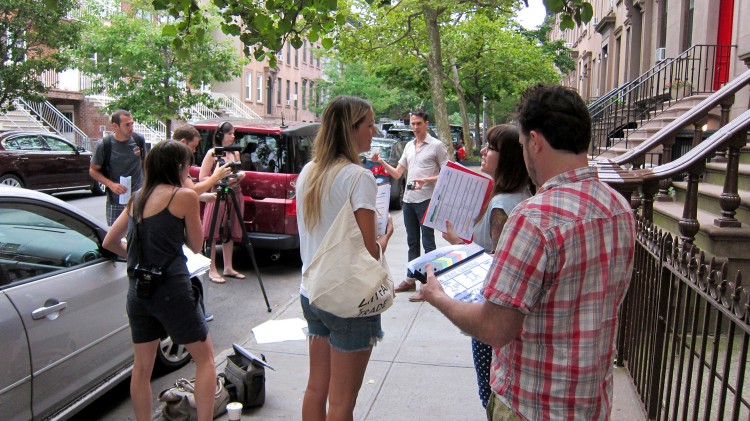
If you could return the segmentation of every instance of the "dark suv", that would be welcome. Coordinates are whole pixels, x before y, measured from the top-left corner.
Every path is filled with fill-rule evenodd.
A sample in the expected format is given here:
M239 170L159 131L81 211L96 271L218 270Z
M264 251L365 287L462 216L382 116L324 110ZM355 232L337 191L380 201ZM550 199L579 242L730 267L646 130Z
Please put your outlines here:
M244 219L249 238L254 247L275 250L290 250L299 248L299 237L296 216L295 181L302 168L311 158L313 141L319 129L319 123L290 123L283 127L279 123L229 118L225 120L206 120L193 123L203 137L197 150L195 165L189 170L192 177L197 180L200 165L207 150L213 148L213 138L218 126L226 120L235 127L235 144L244 147L241 153L243 169L247 173L240 187L244 198Z

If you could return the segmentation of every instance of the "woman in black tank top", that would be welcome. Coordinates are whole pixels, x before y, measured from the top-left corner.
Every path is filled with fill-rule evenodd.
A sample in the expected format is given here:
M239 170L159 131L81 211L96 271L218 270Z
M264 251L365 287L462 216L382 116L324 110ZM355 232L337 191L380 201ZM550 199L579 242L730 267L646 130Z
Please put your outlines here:
M128 259L127 267L130 283L126 307L131 330L134 352L134 364L131 381L131 398L137 420L150 420L152 412L150 378L160 340L168 334L176 344L184 344L196 363L195 398L199 420L211 420L216 379L215 367L213 361L213 347L204 315L191 286L182 245L186 245L195 252L199 252L202 244L198 197L192 189L181 187L190 165L192 155L188 147L179 142L168 140L156 144L145 158L145 181L142 189L135 194L104 239L104 247ZM162 269L163 277L156 281L148 296L144 296L134 271L136 266ZM127 233L128 242L122 241Z

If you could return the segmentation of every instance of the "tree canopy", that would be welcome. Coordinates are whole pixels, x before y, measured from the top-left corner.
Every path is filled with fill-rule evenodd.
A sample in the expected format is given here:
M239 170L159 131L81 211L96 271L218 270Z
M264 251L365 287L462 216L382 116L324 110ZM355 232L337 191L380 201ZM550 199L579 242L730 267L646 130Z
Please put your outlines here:
M224 82L241 75L241 67L246 60L238 54L229 41L223 42L193 39L181 49L175 49L173 43L176 36L165 29L169 24L160 23L158 18L141 9L115 13L103 24L99 16L90 16L79 47L76 51L78 67L85 73L93 76L94 82L88 93L92 94L105 92L115 100L108 105L109 111L119 108L130 110L137 121L147 122L164 121L170 131L170 120L176 117L188 118L189 107L201 103L211 103L211 97L197 90L203 86L216 82Z
M13 100L19 98L29 101L41 101L47 90L41 79L44 73L54 74L66 69L70 61L69 50L79 42L80 26L76 21L67 18L68 13L78 4L73 0L55 0L55 7L49 7L44 0L0 0L0 113L13 108Z

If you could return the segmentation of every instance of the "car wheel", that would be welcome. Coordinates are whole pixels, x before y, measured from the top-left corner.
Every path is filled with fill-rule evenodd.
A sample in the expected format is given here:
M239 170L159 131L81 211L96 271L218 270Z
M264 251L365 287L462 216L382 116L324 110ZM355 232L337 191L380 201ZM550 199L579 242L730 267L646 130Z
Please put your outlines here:
M7 174L0 177L0 185L23 188L24 187L23 183L20 178L14 175L11 174Z
M91 192L96 196L101 196L105 194L106 187L104 184L94 180L92 183L91 188Z
M184 345L175 345L169 336L165 339L161 340L157 354L156 362L160 371L164 372L173 371L185 365L190 361L191 357L187 349Z

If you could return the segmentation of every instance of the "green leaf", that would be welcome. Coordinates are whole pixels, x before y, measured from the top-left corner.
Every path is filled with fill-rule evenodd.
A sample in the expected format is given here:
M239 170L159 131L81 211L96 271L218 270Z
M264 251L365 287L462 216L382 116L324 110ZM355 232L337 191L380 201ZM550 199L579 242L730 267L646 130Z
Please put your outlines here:
M593 17L594 12L593 9L592 5L587 2L582 4L581 9L581 20L584 22L590 22Z
M333 39L331 38L324 38L321 40L321 44L324 49L330 49L333 45Z
M564 0L543 0L544 5L548 12L557 13L561 12L562 11L564 6L565 6Z
M562 15L560 26L561 29L573 29L575 28L575 24L572 17L569 15Z
M172 24L167 24L169 25L165 25L162 29L162 35L169 37L173 37L177 35L177 28L176 26Z

